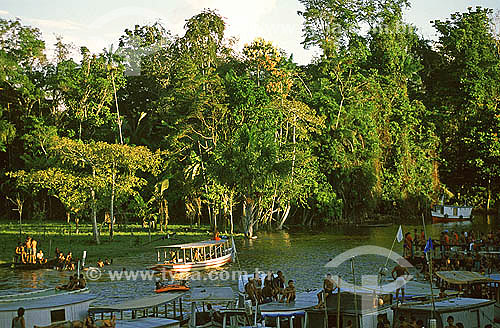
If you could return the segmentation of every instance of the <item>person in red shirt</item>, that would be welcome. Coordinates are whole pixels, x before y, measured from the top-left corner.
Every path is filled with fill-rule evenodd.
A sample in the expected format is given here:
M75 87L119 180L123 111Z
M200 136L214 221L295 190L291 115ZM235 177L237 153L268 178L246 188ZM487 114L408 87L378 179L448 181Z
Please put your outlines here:
M406 255L412 257L413 257L413 239L410 232L407 232L405 235L405 244L404 246L406 250Z
M221 240L220 235L219 237L219 233L216 229L214 232L214 235L213 240L217 241Z

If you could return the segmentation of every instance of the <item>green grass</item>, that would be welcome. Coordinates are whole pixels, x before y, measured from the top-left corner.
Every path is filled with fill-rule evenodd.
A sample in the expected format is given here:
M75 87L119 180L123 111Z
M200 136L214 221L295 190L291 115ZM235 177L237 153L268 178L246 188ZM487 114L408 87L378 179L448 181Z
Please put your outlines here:
M65 253L71 251L74 257L80 257L86 249L88 263L95 263L98 258L110 258L115 259L143 255L148 252L153 257L153 250L155 246L199 241L209 239L211 235L209 226L190 227L189 225L168 225L168 232L152 231L149 237L148 230L136 224L132 224L125 226L117 226L114 235L113 241L110 241L109 233L105 226L101 231L101 244L97 245L94 241L92 234L92 226L88 224L79 224L79 234L75 233L75 223L69 225L63 222L44 222L23 224L21 238L19 234L19 226L17 222L0 222L0 239L2 243L0 250L0 263L11 262L18 242L24 240L28 234L38 241L38 248L43 250L46 258L53 258L56 246ZM162 238L170 233L170 239Z

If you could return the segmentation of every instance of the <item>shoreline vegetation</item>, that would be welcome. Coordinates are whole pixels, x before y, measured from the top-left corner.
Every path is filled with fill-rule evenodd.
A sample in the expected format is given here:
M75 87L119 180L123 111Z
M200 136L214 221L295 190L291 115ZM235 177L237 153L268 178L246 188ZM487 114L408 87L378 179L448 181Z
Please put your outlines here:
M295 42L318 50L316 58L306 65L300 65L278 45L258 37L239 49L227 29L227 23L216 9L206 9L186 20L184 31L177 35L160 22L131 26L109 48L93 53L84 45L76 47L57 35L55 45L46 44L39 29L17 19L0 19L0 210L9 220L42 222L41 229L50 230L52 220L64 218L77 229L90 228L94 243L108 245L107 236L99 236L103 217L109 228L109 240L123 241L120 224L152 226L166 232L173 224L208 225L210 230L240 232L250 239L260 230L281 230L291 225L314 229L342 224L366 224L376 217L394 216L390 221L398 224L402 219L420 222L422 214L427 217L431 205L441 202L487 209L500 208L500 17L490 8L474 7L431 22L437 40L428 40L404 19L409 0L355 1L297 0L302 4L303 38Z
M18 242L23 242L28 234L37 241L38 249L42 249L46 259L54 258L56 246L65 254L71 250L74 259L81 258L83 251L87 251L86 266L95 266L98 259L109 259L132 258L136 256L150 256L153 264L155 257L154 246L187 243L211 239L213 234L209 226L190 227L189 225L170 225L166 233L158 230L151 232L139 225L130 224L125 227L116 229L111 242L108 230L101 230L101 244L96 244L92 234L92 224L80 224L78 235L75 231L76 227L63 222L51 222L27 223L23 224L21 239L19 235L19 226L17 222L10 222L3 220L0 223L0 236L3 246L0 250L0 264L11 263L14 256L14 252ZM234 239L242 238L242 234L233 234Z

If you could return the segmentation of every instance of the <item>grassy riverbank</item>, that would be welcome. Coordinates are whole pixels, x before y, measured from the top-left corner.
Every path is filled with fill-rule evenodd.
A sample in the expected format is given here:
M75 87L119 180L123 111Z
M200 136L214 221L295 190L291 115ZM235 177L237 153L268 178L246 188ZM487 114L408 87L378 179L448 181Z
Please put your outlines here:
M18 223L14 222L0 222L0 239L2 243L0 250L0 264L12 261L15 248L19 241L24 241L28 234L38 241L38 248L42 249L46 257L53 257L56 246L66 254L69 250L73 253L73 257L81 257L85 249L87 253L87 263L95 263L98 258L108 258L117 259L123 257L143 256L154 257L154 246L192 242L209 239L211 235L209 226L190 227L189 225L169 225L167 232L154 231L150 233L141 226L132 224L126 226L118 226L114 234L113 241L110 241L109 233L106 228L101 230L101 244L97 245L94 241L92 234L92 228L90 224L79 224L79 234L75 234L76 228L74 224L47 222L23 224L21 238Z

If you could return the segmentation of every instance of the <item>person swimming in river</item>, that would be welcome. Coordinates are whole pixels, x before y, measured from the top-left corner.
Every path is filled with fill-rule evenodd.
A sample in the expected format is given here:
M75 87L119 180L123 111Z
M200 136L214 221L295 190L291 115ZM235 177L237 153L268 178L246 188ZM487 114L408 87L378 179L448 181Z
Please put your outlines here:
M97 266L98 268L102 268L104 267L104 263L100 257L97 262Z

